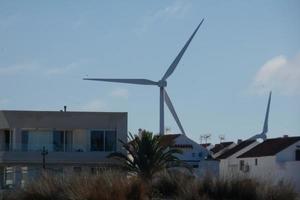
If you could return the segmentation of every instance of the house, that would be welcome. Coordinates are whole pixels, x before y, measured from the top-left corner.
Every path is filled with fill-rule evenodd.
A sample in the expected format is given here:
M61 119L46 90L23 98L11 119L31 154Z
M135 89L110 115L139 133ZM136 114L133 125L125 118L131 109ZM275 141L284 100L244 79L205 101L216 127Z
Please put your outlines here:
M4 188L22 185L30 178L37 176L41 171L43 164L46 169L64 173L71 172L79 172L84 171L95 172L101 167L106 167L116 164L106 158L111 152L118 151L124 151L116 140L120 139L127 142L127 113L95 112L66 112L44 111L0 111L0 187ZM44 148L44 157L41 153ZM45 157L45 162L42 161Z
M235 146L237 145L233 142L222 142L218 144L214 144L216 145L214 147L210 149L211 155L214 159L215 158L219 156L225 152L226 151L234 147Z
M300 192L300 137L288 137L284 136L286 137L280 138L269 139L259 144L250 150L238 156L237 158L239 165L237 170L241 176L242 175L276 183L279 181L284 181L292 183L296 188L297 191Z
M256 140L247 140L243 141L239 141L237 145L230 149L226 151L222 154L215 159L221 160L220 161L219 171L220 177L225 178L235 177L238 175L237 173L239 165L239 161L237 157L241 155L254 147L259 144Z
M186 163L196 170L199 168L199 162L203 161L208 155L209 153L207 149L200 145L196 142L189 138L184 134L167 134L163 136L161 136L167 139L175 140L174 148L180 149L182 151L182 155L178 155L178 158Z

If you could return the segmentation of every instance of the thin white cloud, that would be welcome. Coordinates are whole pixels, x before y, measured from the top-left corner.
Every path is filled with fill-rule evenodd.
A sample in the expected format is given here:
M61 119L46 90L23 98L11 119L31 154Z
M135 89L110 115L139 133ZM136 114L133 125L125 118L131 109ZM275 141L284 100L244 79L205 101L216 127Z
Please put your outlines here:
M10 66L2 67L0 67L0 76L6 76L18 74L18 73L31 72L36 70L39 69L38 65L37 65L34 63L25 63L23 64L18 64Z
M46 74L51 75L57 75L64 74L78 67L79 65L80 64L75 62L73 63L72 63L68 65L60 67L55 68L51 68L46 71Z
M114 89L110 94L110 96L119 98L123 98L127 99L129 97L129 93L127 89L121 88L116 88L118 89Z
M163 21L168 20L174 18L183 18L190 8L190 1L188 0L176 0L178 1L173 1L172 4L160 9L145 16L142 20L142 25L136 29L135 28L135 32L139 34L145 32L148 28L150 26L155 23L159 21Z
M261 66L261 67L255 76L252 85L252 89L256 92L260 93L264 93L269 90L273 90L279 93L287 95L291 95L300 94L300 54L298 54L292 58L288 58L283 55L278 56L271 59Z
M4 105L8 103L9 101L9 100L5 98L1 98L0 96L0 105Z
M76 107L75 106L75 110L84 111L91 111L95 112L104 111L108 110L108 106L107 106L106 102L99 98L95 99L94 99Z

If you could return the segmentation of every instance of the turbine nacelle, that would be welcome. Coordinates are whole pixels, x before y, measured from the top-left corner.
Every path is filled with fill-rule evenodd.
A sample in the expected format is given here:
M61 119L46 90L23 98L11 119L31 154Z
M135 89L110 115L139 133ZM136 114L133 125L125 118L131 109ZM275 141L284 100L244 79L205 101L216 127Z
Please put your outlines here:
M160 87L166 87L167 85L167 81L163 80L159 80L161 81L158 81L157 85Z
M83 80L99 81L130 84L145 85L149 85L158 86L160 89L160 134L163 135L164 133L164 103L166 103L182 134L186 134L183 128L172 103L165 89L167 85L167 80L169 76L173 73L189 45L199 28L202 24L204 20L203 18L190 37L185 44L171 64L163 76L158 82L147 79L117 79L95 78L86 78Z

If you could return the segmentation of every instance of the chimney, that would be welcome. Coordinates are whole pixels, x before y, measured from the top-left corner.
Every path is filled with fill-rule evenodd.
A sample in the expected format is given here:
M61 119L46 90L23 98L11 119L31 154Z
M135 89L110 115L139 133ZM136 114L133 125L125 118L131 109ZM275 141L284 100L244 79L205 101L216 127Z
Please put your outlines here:
M64 112L68 111L67 110L67 106L64 106Z
M238 139L237 142L237 144L240 144L242 141L242 139Z

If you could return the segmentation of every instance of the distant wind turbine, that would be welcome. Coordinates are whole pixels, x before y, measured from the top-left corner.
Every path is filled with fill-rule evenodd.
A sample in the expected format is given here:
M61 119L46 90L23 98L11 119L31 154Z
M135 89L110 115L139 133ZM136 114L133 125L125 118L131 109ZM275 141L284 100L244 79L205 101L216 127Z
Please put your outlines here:
M202 24L204 20L203 18L188 40L183 47L162 78L158 81L154 81L147 79L117 79L95 78L84 78L84 80L101 81L109 82L124 83L130 84L147 85L154 85L159 87L160 89L160 135L163 135L165 131L164 126L164 102L165 102L174 118L181 132L181 133L185 135L185 132L176 112L172 103L169 96L168 95L165 88L167 85L167 78L173 73L185 52L193 38Z
M268 124L269 114L271 101L272 91L270 91L269 96L266 112L264 123L263 129L261 133L259 134L257 134L248 139L249 140L255 140L260 138L264 140L268 139L267 138L267 137L266 133L268 132Z

